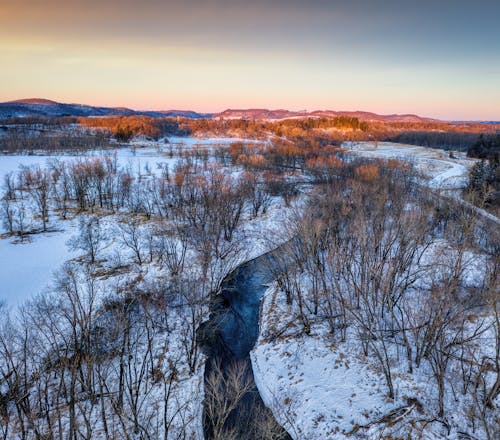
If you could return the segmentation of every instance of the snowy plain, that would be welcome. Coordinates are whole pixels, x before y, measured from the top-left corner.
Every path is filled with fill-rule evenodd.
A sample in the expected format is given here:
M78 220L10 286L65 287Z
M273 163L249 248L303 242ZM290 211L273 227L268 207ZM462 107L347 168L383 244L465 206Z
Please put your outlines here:
M75 255L67 246L67 241L74 232L74 222L67 221L61 224L61 230L37 235L24 243L13 243L11 239L0 239L0 278L1 282L0 295L0 301L5 301L7 305L13 307L21 305L27 299L41 292L51 280L53 271Z
M318 439L343 438L342 432L346 433L382 416L395 407L405 404L405 388L423 389L429 382L428 371L416 380L405 378L403 374L396 384L400 386L399 398L389 403L384 396L383 378L362 359L353 361L356 349L354 345L347 344L341 347L332 347L325 330L319 326L313 338L290 338L270 343L261 340L251 356L256 382L264 400L275 412L276 417L289 431L295 439ZM7 288L0 292L0 300L6 300L9 305L14 306L45 288L52 278L52 271L73 256L65 244L75 231L75 224L70 221L57 221L58 232L34 235L31 240L22 244L15 244L9 239L0 240L0 279ZM372 157L407 159L429 175L431 187L448 189L460 187L465 181L468 170L474 161L448 159L445 153L420 147L378 144L352 147L356 154ZM132 147L105 152L90 152L85 155L115 154L119 167L128 167L135 172L154 174L164 169L165 163L171 171L179 159L179 150L171 152L171 148L193 148L198 145L207 148L236 141L216 139L178 138L171 140L172 144L136 142ZM248 251L247 259L263 253L273 245L268 236L279 237L285 214L282 206L274 204L262 220L248 222L244 229ZM52 160L76 160L75 155L0 156L0 176L18 169L20 165L47 165ZM283 300L273 286L266 292L262 314L263 318L261 334L265 333L272 321L287 320L287 310L281 308ZM180 385L188 396L199 394L193 403L192 413L201 414L202 369ZM380 438L380 432L364 432L372 438ZM201 420L197 419L195 431L200 430ZM156 275L152 270L150 280Z
M43 291L53 278L53 272L66 261L76 256L68 249L67 242L77 229L75 221L63 221L52 218L54 232L33 235L23 243L15 243L12 238L0 238L0 299L10 307L17 307L27 299ZM218 146L228 146L231 142L244 141L236 138L216 138L172 137L167 141L155 141L135 140L130 146L107 150L88 151L75 154L64 153L58 154L0 154L0 182L3 182L4 176L9 173L15 173L23 167L35 166L48 167L54 161L76 161L82 158L97 157L116 157L117 166L127 168L135 174L144 174L159 175L167 168L172 173L184 149L203 148L214 148ZM0 234L4 232L0 224Z
M32 234L20 244L12 236L0 240L0 280L4 288L0 293L0 298L12 309L45 290L52 293L49 298L56 305L60 291L49 289L55 272L68 260L79 256L79 252L70 252L67 241L78 232L78 215L70 220L62 220L51 214L50 225L52 232ZM172 394L165 415L172 419L171 434L168 438L182 438L197 439L202 438L202 417L204 358L200 353L193 372L187 366L185 342L191 317L184 307L171 307L163 317L168 323L168 332L159 330L151 347L159 370L166 378L173 377ZM183 138L172 139L170 143L150 143L136 140L130 147L102 152L96 151L75 155L0 155L0 180L6 173L18 171L21 166L50 166L51 161L76 161L83 157L115 156L118 167L130 169L135 176L160 175L167 166L170 173L180 160L184 150L199 147L205 149L227 145L236 139L205 139ZM126 286L137 283L138 290L151 291L165 285L165 271L155 263L146 261L141 265L137 265L131 252L121 243L116 229L121 220L120 214L104 215L100 220L100 226L104 231L103 248L98 262L99 274L96 283L96 304L102 299L108 299ZM265 252L273 243L268 241L262 231L280 223L286 211L281 203L273 200L265 214L258 218L246 218L239 237L242 247L249 252L241 253L241 261ZM164 389L159 382L144 390L143 403L147 416L161 424L165 405ZM92 434L97 438L104 438L104 427L100 424L96 406L91 413L92 420L96 420ZM139 342L136 348L137 352L136 365L141 365L143 353L149 350L147 344ZM112 388L117 386L116 372L119 368L111 362L111 371L107 384ZM193 261L186 264L188 271L196 271L199 265ZM230 172L236 177L241 170L231 168ZM85 293L85 282L80 285ZM138 341L145 335L138 335Z

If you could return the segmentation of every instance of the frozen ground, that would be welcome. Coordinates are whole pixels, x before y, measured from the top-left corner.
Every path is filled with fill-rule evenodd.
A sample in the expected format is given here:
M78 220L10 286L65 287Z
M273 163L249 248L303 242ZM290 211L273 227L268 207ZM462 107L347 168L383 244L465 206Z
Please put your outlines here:
M364 424L388 411L389 403L383 395L383 377L370 370L368 363L355 362L345 348L336 347L321 331L310 336L285 336L270 342L263 336L273 331L273 324L298 321L278 305L283 299L274 285L264 294L261 327L261 336L251 355L252 365L257 386L264 401L273 411L276 418L288 431L295 440L304 439L341 439L357 425ZM292 334L296 325L292 323L287 333Z
M464 157L464 153L460 153L454 152L455 159L450 157L450 152L438 149L402 144L383 142L376 143L372 142L361 142L359 143L345 143L344 145L347 149L360 156L373 158L396 159L402 160L411 163L429 179L429 186L436 189L459 189L463 188L467 185L468 173L477 160Z
M97 157L108 156L113 157L116 153L117 162L120 167L131 167L133 171L140 170L145 170L148 168L154 173L159 167L167 163L170 169L178 160L176 156L171 157L169 151L163 147L147 147L143 148L122 148L114 150L94 151L75 154L51 154L29 155L25 154L17 155L0 155L0 176L2 179L5 174L18 171L20 167L38 165L42 167L49 165L53 160L68 161L73 161L83 157Z
M170 438L202 439L202 417L204 362L201 354L193 373L188 367L186 357L186 342L191 330L190 324L192 317L188 308L172 306L163 314L153 344L151 358L164 378L175 377L168 406L168 416L172 421ZM0 282L5 285L5 290L0 290L0 300L5 299L10 307L14 307L44 289L51 281L53 274L67 259L78 256L82 253L71 254L66 246L68 239L76 233L77 219L70 221L51 219L50 226L57 228L58 232L32 235L26 243L14 244L12 237L0 241ZM99 253L98 264L99 277L96 283L96 305L111 292L122 291L114 286L127 286L139 279L138 292L166 286L166 269L146 259L140 267L135 263L132 252L122 244L116 227L119 215L109 215L101 218L101 226L104 232L103 251ZM246 213L237 237L246 253L240 258L245 259L258 255L274 245L262 232L269 228L275 238L279 236L278 226L290 209L284 208L282 198L273 198L265 214L251 220L250 213ZM146 418L162 424L165 397L162 379L157 382L145 381L140 404ZM136 171L139 165L145 170L144 159L151 162L162 161L165 157L154 148L120 151L119 164L126 167L130 162ZM89 414L93 427L92 438L104 438L104 429L100 422L100 407L96 405ZM147 343L139 343L135 349L133 367L141 370L148 349ZM118 389L117 373L120 367L110 360L110 374L105 383L113 389ZM187 271L196 271L199 265L191 251L188 251ZM29 160L32 156L18 156L9 163L15 170L25 157ZM47 157L34 157L41 162L30 161L30 164L39 163L44 167ZM61 292L48 288L54 293L50 298L56 301ZM114 409L107 407L106 411L112 415ZM80 281L83 291L86 283ZM150 226L144 223L141 228ZM164 332L165 322L168 331ZM139 438L136 434L130 438Z
M75 223L68 221L58 221L54 218L56 232L32 235L25 243L15 243L12 238L0 239L0 300L13 307L20 305L23 301L43 290L52 279L54 271L73 256L65 243L75 232ZM207 146L226 145L239 139L228 138L218 139L201 139L192 137L178 138L169 138L170 144L160 142L136 141L129 147L103 151L94 151L75 154L0 155L0 186L6 173L18 171L21 166L39 165L43 167L48 166L53 160L73 161L81 157L109 155L116 155L118 166L131 169L134 173L151 174L159 173L167 165L171 172L179 159L179 149L191 148L197 145ZM252 255L258 255L263 243L256 240ZM249 228L259 228L250 223ZM279 215L279 210L270 215ZM0 234L4 229L0 224Z
M463 152L453 152L454 158L450 158L450 151L410 145L383 142L377 143L367 142L359 143L345 143L344 147L355 154L360 156L372 158L397 159L410 163L427 178L429 187L436 190L442 190L440 195L452 198L493 222L500 225L500 219L491 213L473 205L462 198L462 190L467 186L470 170L479 159L467 158Z
M35 236L30 240L28 236L26 243L14 243L11 238L0 239L0 301L4 301L10 306L14 307L19 305L28 298L40 292L48 285L52 278L53 271L75 255L67 247L66 242L74 232L74 222L67 221L61 224L61 231L40 234Z
M222 145L228 145L234 142L254 142L251 140L240 138L213 138L183 137L169 137L168 141L173 144L182 144L191 147L197 145L203 146Z
M141 377L137 382L141 388L139 404L145 408L140 414L154 426L152 420L159 425L155 429L160 429L164 417L169 420L170 438L202 439L202 416L204 361L200 354L194 371L190 370L186 358L186 349L183 343L186 333L186 324L189 320L188 310L181 307L171 307L160 316L169 324L165 327L159 325L146 337L142 321L132 328L139 333L132 338L134 349L130 356L135 371L130 373L133 378ZM55 233L37 234L32 241L21 244L13 244L10 239L0 241L0 278L2 286L0 290L0 299L6 299L8 306L14 308L43 290L50 292L47 298L51 304L58 304L58 300L67 298L63 292L50 288L53 275L66 260L80 256L81 251L70 252L66 241L77 232L77 219L68 221L57 221L57 226L65 229ZM98 306L104 298L115 298L117 286L132 285L141 279L137 287L139 291L164 284L163 273L152 263L139 267L133 264L130 254L116 238L117 216L108 216L100 219L105 238L99 260L100 275L93 280L92 291ZM114 409L109 400L105 400L103 405L88 405L89 409L86 414L92 427L91 438L109 438L102 423L101 410L108 413L108 428L114 424L110 422ZM116 393L119 387L118 372L118 358L108 359L106 386ZM90 294L84 271L75 274L79 290L80 304L85 304ZM151 380L149 371L144 367L149 349L152 353L151 362L155 362L155 371L163 373L155 380ZM106 312L95 313L96 325L110 325L106 320ZM118 261L128 268L126 272L106 273ZM63 417L61 438L70 423ZM84 421L77 406L77 421L83 427ZM147 376L139 376L138 371L147 371ZM43 425L43 421L35 418L35 424ZM122 435L114 434L113 438L126 438ZM147 337L151 338L151 347L146 343ZM132 434L131 439L140 438Z
M435 380L429 365L423 364L409 375L403 357L394 344L390 346L390 352L395 390L395 400L388 399L384 378L372 355L365 357L355 334L348 332L346 342L335 342L323 319L319 319L312 325L310 335L304 335L296 309L286 304L285 295L274 282L269 287L262 298L259 340L251 353L251 358L255 381L264 402L273 412L278 422L286 428L294 440L340 440L350 438L377 440L384 438L421 438L429 440L467 438L485 438L482 431L478 430L478 437L460 437L458 432L470 432L472 428L467 418L470 405L469 397L447 391L444 406L449 410L447 418L450 427L447 431L435 418L437 394ZM475 286L481 278L483 261L478 255L466 252L467 269L464 274L465 285ZM493 356L492 349L495 336L491 330L483 334L481 340L483 355ZM429 248L422 262L446 245L443 241ZM449 370L458 374L453 364Z
M45 288L52 278L53 271L73 256L65 243L73 235L75 230L74 223L67 221L62 222L58 221L54 225L56 232L32 235L24 243L15 243L12 238L0 239L0 301L6 301L9 306L17 306L29 297L38 293ZM156 173L165 162L171 168L178 159L170 157L160 149L155 148L133 149L128 148L116 150L118 164L122 167L129 167L135 172L141 171L143 173L149 172ZM57 155L0 155L0 182L8 172L15 172L22 166L39 165L44 168L54 160L63 160L72 161L83 156ZM115 153L114 152L96 152L86 153L84 157Z
M37 165L44 166L55 160L74 160L79 157L99 156L111 156L116 155L119 166L132 166L134 170L150 168L151 172L155 172L161 166L167 163L170 169L178 162L178 154L185 149L193 148L197 146L204 147L226 146L233 142L248 142L248 140L236 138L206 138L184 137L172 137L165 141L157 141L135 140L130 143L130 147L126 147L109 150L80 152L76 154L65 153L57 154L14 154L12 155L0 154L0 179L9 172L14 172L18 170L20 166L26 166Z

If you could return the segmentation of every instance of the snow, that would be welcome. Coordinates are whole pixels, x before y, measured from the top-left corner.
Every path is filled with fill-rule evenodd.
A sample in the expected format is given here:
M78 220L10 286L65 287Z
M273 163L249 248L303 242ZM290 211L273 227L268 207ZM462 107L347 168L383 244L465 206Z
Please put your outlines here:
M53 277L53 272L65 262L76 255L68 249L66 242L76 231L76 222L51 220L51 225L57 231L48 233L32 235L25 243L14 243L12 238L0 239L0 300L13 307L20 305L27 299L45 289ZM75 154L46 154L32 155L28 154L10 155L0 155L0 183L8 172L17 172L21 166L36 166L45 167L49 165L51 161L58 160L71 162L86 157L116 156L118 166L129 169L134 173L159 175L166 165L171 172L179 160L175 148L181 146L192 147L196 145L212 146L217 145L227 145L232 142L244 140L229 138L214 138L202 139L191 137L175 137L168 139L171 143L147 141L135 141L131 147L125 147L114 150L96 151L91 151ZM257 253L260 247L256 247ZM176 147L171 151L172 146Z
M477 161L476 159L464 158L458 153L454 156L459 158L449 158L450 152L425 147L385 142L373 143L375 142L362 142L358 143L344 143L343 146L357 155L364 157L390 159L398 159L411 163L420 171L429 178L429 187L436 189L450 189L463 188L467 185L468 173Z
M31 155L0 155L0 177L2 180L4 176L9 173L18 171L21 166L31 166L38 165L42 166L46 164L50 159L55 159L61 156L55 156L49 155L45 156Z
M305 203L304 198L298 198L291 203L287 208L281 198L274 197L270 205L265 214L261 214L258 218L246 221L243 225L243 234L245 237L245 246L247 250L246 260L252 259L272 250L289 239L289 231L284 230L283 226L297 208Z
M0 295L0 301L4 301L10 306L17 306L30 297L40 292L45 288L52 278L53 271L75 255L67 248L66 241L74 234L75 225L70 222L62 222L55 220L54 227L57 231L43 234L32 235L25 243L14 243L12 239L0 239L0 278L1 282ZM92 151L79 156L67 155L0 155L0 181L8 172L16 172L22 166L48 166L52 160L74 161L81 157L112 155L116 152L117 161L120 166L130 168L134 173L143 172L149 168L152 174L160 172L159 165L167 163L170 169L177 162L178 158L169 158L161 149L151 148L137 149L126 148L113 151Z
M70 162L83 158L94 157L103 157L107 156L112 157L116 154L117 164L122 167L130 167L134 171L144 170L148 167L154 172L158 171L158 166L166 163L171 167L178 161L178 157L170 157L168 152L164 149L151 147L139 148L128 147L114 150L102 150L92 151L76 154L51 154L29 155L25 154L17 155L0 155L0 175L1 177L10 172L16 172L23 166L36 166L45 167L55 160Z
M19 306L28 298L40 292L51 282L53 271L75 255L69 250L66 244L67 240L74 232L74 224L65 221L63 231L40 234L23 243L14 243L12 239L0 239L0 301L4 301L10 306Z
M226 138L228 137L221 138L207 137L209 138L197 137L169 137L168 140L171 143L176 145L181 144L186 146L191 147L198 145L202 146L223 145L227 146L232 143L237 142L245 142L243 143L253 142L253 140L246 139L242 138Z
M0 154L0 178L10 172L15 172L22 166L30 166L34 165L45 166L49 164L51 160L74 160L80 157L99 156L111 156L116 155L119 166L125 166L132 164L135 169L143 169L148 165L152 171L157 169L159 165L166 163L171 167L179 160L175 153L184 148L192 148L198 146L211 147L220 145L227 146L234 142L250 142L249 140L237 138L207 138L185 137L172 137L167 140L153 141L142 140L138 139L131 142L130 146L122 147L112 150L101 150L80 152L75 154L70 153L50 154L16 154L10 155L4 154Z
M264 401L273 411L277 419L290 433L294 439L340 439L356 433L375 439L382 437L379 428L374 425L368 429L361 429L407 403L409 398L417 396L432 408L431 372L424 368L412 377L406 376L404 367L394 366L396 398L391 401L387 399L383 376L374 366L373 360L364 357L354 334L349 335L346 342L335 344L325 325L320 322L314 324L310 335L301 334L295 310L286 307L282 292L273 284L265 292L262 305L260 335L251 357L256 384ZM77 220L63 221L55 220L51 224L59 231L34 235L25 243L14 243L12 238L0 240L0 300L5 299L10 306L18 305L47 286L52 278L52 272L69 259L78 255L68 250L67 241L76 231ZM413 162L430 177L430 185L434 188L451 188L462 184L471 164L464 160L448 159L435 150L389 144L369 145L356 144L352 149L358 154L370 157L399 158ZM135 140L131 148L123 148L109 152L88 152L83 156L116 155L119 167L128 167L135 173L160 173L165 163L171 170L178 160L179 147L226 145L239 139L170 138L170 143ZM250 259L268 251L287 239L286 219L306 201L300 196L291 206L285 206L281 198L273 198L265 214L252 220L247 212L237 237L245 251L238 258ZM183 369L175 386L176 401L169 410L173 413L182 406L185 410L184 416L191 420L187 437L201 438L202 426L203 374L203 358L199 362L193 374L187 371L186 360L182 358ZM114 230L118 217L112 215L101 219L109 242L104 260L119 267L117 258L123 263L129 277L140 275L143 279L144 290L161 282L162 270L153 263L146 263L139 267L134 265L131 253L120 243ZM186 318L174 307L167 312L171 333L159 335L153 350L163 373L169 372L168 355L177 358L182 351L181 338ZM0 156L0 176L23 165L44 165L51 160L78 160L74 155L52 155L42 156ZM155 385L144 401L149 413L162 413L162 390ZM464 260L474 262L465 276L467 283L474 284L483 263L476 256L467 254ZM102 267L104 274L102 284L109 287L120 277L106 273L107 267ZM278 338L271 337L276 328L285 324L290 326ZM188 261L189 270L196 271L196 262ZM226 170L236 176L240 172L236 167ZM448 407L455 404L447 400Z
M365 364L351 363L342 351L330 348L322 340L311 338L301 338L278 344L266 344L257 347L252 354L252 364L257 385L264 402L274 409L278 419L295 439L321 439L330 438L339 432L350 432L356 424L364 424L375 415L380 415L388 405L379 388L384 379L376 376ZM290 423L287 419L295 421Z
M293 316L287 315L283 310L271 312L276 305L274 301L278 293L275 286L271 286L265 293L263 303L261 337L251 354L251 358L255 381L263 400L272 410L279 423L283 425L294 439L308 439L345 438L342 434L352 431L356 425L362 425L388 411L390 405L381 388L384 381L382 376L370 368L368 363L355 362L345 349L334 346L329 338L320 332L311 336L290 336L270 342L265 340L264 335L277 320L283 322L283 317L293 320Z
M440 190L442 196L452 198L467 207L474 210L480 215L487 218L495 223L500 225L500 219L487 211L472 204L461 197L461 190L467 186L470 169L478 162L478 159L466 158L461 152L453 152L454 158L449 157L450 152L438 149L409 145L385 142L376 143L372 142L347 142L342 145L357 156L371 158L396 159L408 162L429 179L427 184L431 189Z
M355 330L348 328L345 342L332 335L322 317L310 316L312 322L310 335L304 334L296 308L286 304L286 296L273 282L265 292L262 301L259 339L251 353L251 360L256 384L264 402L273 412L278 422L284 426L293 438L310 440L359 438L376 440L383 438L416 438L417 434L426 439L456 439L459 431L468 432L472 430L469 420L470 396L459 393L461 384L459 366L452 361L447 379L451 384L445 396L449 432L435 419L437 395L435 379L429 365L425 362L410 375L403 355L396 344L389 343L395 393L394 400L388 399L384 378L372 354L364 356ZM484 277L485 255L466 251L463 256L463 286L476 288ZM447 259L455 253L444 240L439 240L427 249L419 264L425 265L437 260L446 265ZM486 330L479 341L482 356L494 357L493 351L495 334L488 327L488 316L476 318L483 321ZM421 285L416 285L411 297L417 301Z

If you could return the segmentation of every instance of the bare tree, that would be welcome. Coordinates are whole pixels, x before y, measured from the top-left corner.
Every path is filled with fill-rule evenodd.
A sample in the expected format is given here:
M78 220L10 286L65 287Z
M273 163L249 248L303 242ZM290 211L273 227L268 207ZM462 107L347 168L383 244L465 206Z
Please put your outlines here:
M20 241L24 242L28 226L29 228L28 210L23 200L21 200L16 203L13 220L14 229Z
M101 226L101 222L98 216L81 215L79 219L79 230L78 235L73 237L68 241L68 245L74 250L81 250L85 259L92 265L96 263L99 256L105 245L105 236Z
M247 363L235 363L229 366L226 372L223 371L220 363L215 362L211 367L211 370L205 382L205 393L206 405L205 403L206 418L205 422L208 426L214 440L228 440L240 438L237 427L228 426L229 419L244 397L253 390L254 385L249 375Z
M15 210L14 204L12 200L4 196L1 200L1 209L3 224L8 233L12 235L14 232Z
M143 262L142 250L144 246L140 219L136 216L129 218L123 217L118 223L118 230L120 234L120 240L121 244L131 250L134 256L135 262L141 266Z
M31 197L38 211L38 215L42 222L42 231L46 231L49 218L49 198L51 177L49 171L45 169L41 169L39 165L35 167L24 167L20 172L20 176L19 180L22 187Z

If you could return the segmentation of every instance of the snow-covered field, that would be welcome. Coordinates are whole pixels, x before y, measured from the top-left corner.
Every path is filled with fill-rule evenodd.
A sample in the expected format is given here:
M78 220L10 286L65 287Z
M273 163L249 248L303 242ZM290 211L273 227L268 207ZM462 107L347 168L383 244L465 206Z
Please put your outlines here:
M111 150L80 152L76 154L67 153L55 154L0 154L0 178L10 172L15 172L22 166L31 166L36 165L45 166L54 160L74 160L79 157L89 157L116 156L118 165L123 167L131 166L133 170L143 170L148 168L153 172L166 163L171 170L178 161L178 154L187 149L226 146L234 142L248 142L248 140L236 138L206 138L184 137L172 137L165 141L158 141L136 140L131 142L129 147L124 147Z
M384 142L362 142L358 143L345 143L343 146L357 155L370 158L397 159L405 161L414 165L416 169L429 178L429 186L435 189L459 189L463 188L467 185L468 173L477 161L476 159L466 158L464 153L460 153L454 152L454 158L450 157L450 152L438 149L394 143Z
M277 420L287 429L294 439L339 439L352 435L361 438L377 439L399 432L385 429L399 416L398 409L404 408L404 416L422 413L421 404L435 412L435 386L428 366L409 376L403 363L394 366L395 399L388 400L383 377L371 358L363 355L355 334L349 334L346 342L335 342L324 322L314 322L309 336L301 332L297 311L287 305L284 293L273 283L266 292L262 304L260 338L251 354L255 380L264 401L273 411ZM69 250L68 239L77 233L78 217L71 220L50 219L52 232L31 235L24 243L15 242L14 238L0 239L0 301L5 300L9 306L16 306L44 289L51 281L53 274L65 261L79 255ZM189 373L181 341L189 330L189 316L173 303L162 318L169 324L152 338L151 359L158 359L158 370L175 378L175 399L168 411L182 410L175 423L180 435L202 438L203 358L197 362L195 370ZM120 237L119 224L127 223L127 219L114 212L102 216L104 250L97 264L98 284L102 284L102 291L108 294L118 285L127 286L135 275L138 280L137 291L152 291L163 284L166 289L164 268L146 256L146 233L140 234L144 251L144 261L137 260L131 247ZM349 145L353 152L362 156L401 159L412 163L429 178L429 185L436 189L455 189L464 187L472 160L449 158L447 154L438 150L395 144L363 144ZM167 169L172 172L184 149L199 147L205 149L228 144L239 139L171 138L169 143L136 140L131 147L108 152L88 152L84 156L116 155L117 166L130 169L136 175L158 175ZM241 225L234 238L240 248L234 264L257 256L277 246L285 237L286 220L296 207L302 208L305 197L300 197L290 206L285 206L282 198L273 196L265 213L253 218L249 213L243 211ZM52 160L77 160L81 156L59 155L0 156L0 178L8 172L14 172L22 165L49 165ZM146 389L143 404L148 416L160 418L165 390L155 383L150 389ZM442 435L442 425L429 426L430 435L422 438L452 438L464 424L459 420L450 420L452 431ZM200 263L187 251L186 270L196 272ZM142 335L137 335L137 353L149 352ZM454 401L448 392L446 407L463 405L460 397ZM139 232L155 225L145 222L138 225ZM231 168L223 171L239 177L240 169ZM182 367L178 372L168 363L174 360ZM103 427L97 425L94 432L96 436L103 435ZM468 281L475 282L478 270L476 266ZM390 353L399 362L399 353L395 347ZM465 411L455 411L456 418L465 417ZM116 386L116 376L113 371L109 377ZM98 419L97 406L91 418ZM183 418L189 419L183 426Z
M279 423L285 427L295 440L302 439L329 439L344 438L343 434L350 432L357 424L362 425L388 411L389 404L382 391L383 377L370 369L367 363L355 362L345 348L335 346L324 331L318 328L312 336L291 336L298 325L292 324L285 336L271 342L266 340L266 336L273 333L276 327L296 320L283 305L284 297L274 284L265 293L262 304L260 338L251 354L252 365L256 384L264 401L272 410Z
M114 150L95 151L85 152L77 154L51 154L29 155L25 154L17 155L0 155L0 174L1 178L10 172L15 172L24 166L39 166L44 167L49 165L53 160L66 161L73 161L83 157L101 157L106 156L113 157L116 153L117 165L124 167L130 166L134 170L143 170L149 168L153 173L160 165L167 164L171 167L177 162L178 158L171 156L165 147L153 147L149 146L144 148L122 148Z
M410 163L428 179L427 185L434 190L441 190L442 196L449 197L474 210L479 214L500 225L500 219L491 213L472 204L462 198L462 190L467 186L470 170L477 163L479 159L467 158L463 152L453 152L454 158L449 157L450 152L438 149L417 146L383 142L378 143L368 142L353 143L349 142L344 144L347 149L356 155L369 158L396 159Z
M13 243L11 239L0 239L0 278L1 282L0 293L0 301L4 301L10 306L17 306L21 304L27 299L40 292L48 285L52 278L53 271L59 267L66 261L74 256L67 245L67 241L75 231L74 222L68 221L61 224L61 230L37 235L23 243Z
M67 246L67 241L75 232L76 223L72 221L59 221L54 217L52 227L57 231L33 235L23 243L14 243L12 238L0 239L0 301L4 301L10 306L18 306L25 300L42 291L51 282L55 270L74 255ZM117 165L122 168L127 168L136 174L159 174L167 167L171 173L179 160L179 152L198 146L205 147L226 146L241 139L225 138L211 138L203 139L191 137L174 137L169 139L169 143L137 140L131 146L113 150L95 151L73 154L0 155L0 183L5 175L12 172L16 173L22 166L50 166L51 161L74 161L81 158L109 156L116 157ZM262 246L256 245L253 254L257 255ZM0 224L0 234L4 230Z
M52 278L53 271L73 256L66 243L75 231L75 223L70 221L54 221L55 232L34 235L22 243L16 243L10 238L0 239L0 278L1 282L0 301L5 301L10 307L19 305L26 299L40 292L48 285ZM121 149L110 152L94 152L86 153L84 157L116 154L118 164L122 167L128 167L135 172L149 170L154 174L164 163L168 164L169 168L174 166L178 158L169 158L163 150L149 147L142 149ZM8 173L17 171L23 166L48 166L53 160L73 161L82 156L62 155L1 155L0 160L0 180Z
M378 439L398 433L404 433L409 421L422 420L432 420L435 402L436 387L429 367L422 367L412 375L407 374L403 366L395 365L394 383L396 391L396 399L387 399L383 375L374 366L373 360L362 355L356 341L334 345L327 330L318 326L310 336L285 336L273 342L261 340L251 353L252 365L257 386L264 401L272 410L279 423L285 427L295 440L304 439L314 440L351 438ZM421 430L425 439L456 439L459 431L468 431L467 411L469 402L463 395L448 393L445 404L449 411L449 422L452 427L449 433L437 420ZM270 298L276 295L272 287L266 294L263 314L269 311ZM485 334L483 338L487 346L494 336ZM278 315L274 314L265 320L279 322ZM421 429L417 422L414 434Z

